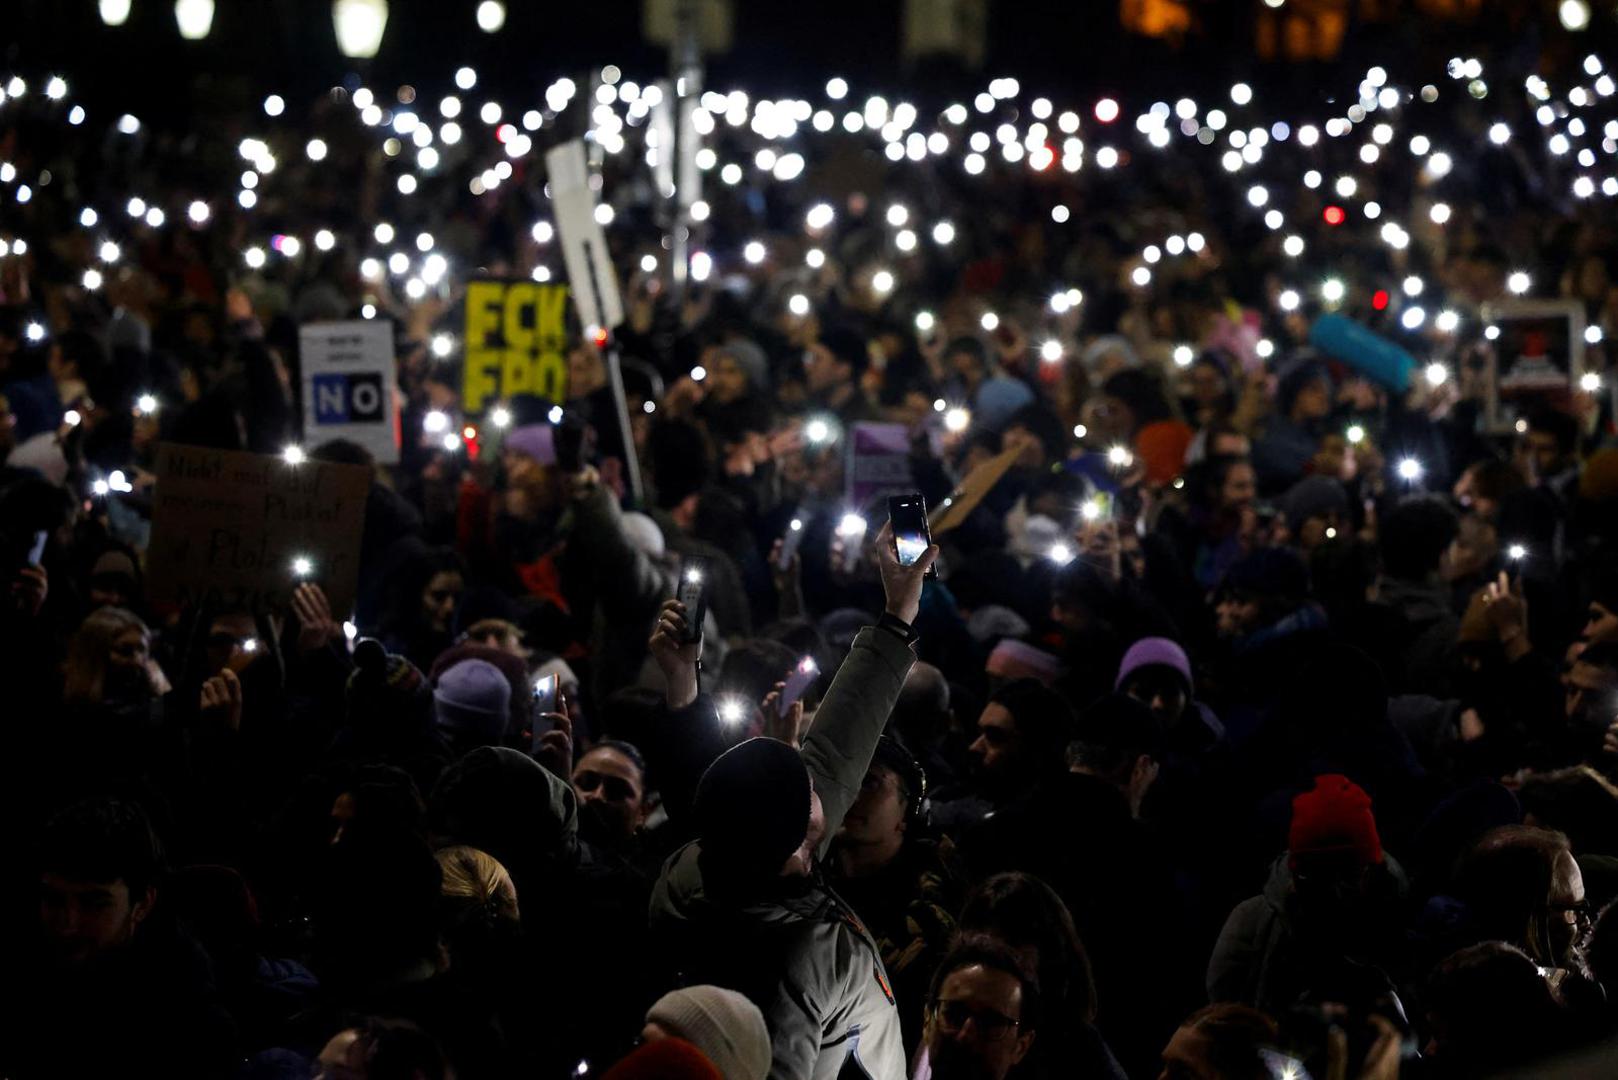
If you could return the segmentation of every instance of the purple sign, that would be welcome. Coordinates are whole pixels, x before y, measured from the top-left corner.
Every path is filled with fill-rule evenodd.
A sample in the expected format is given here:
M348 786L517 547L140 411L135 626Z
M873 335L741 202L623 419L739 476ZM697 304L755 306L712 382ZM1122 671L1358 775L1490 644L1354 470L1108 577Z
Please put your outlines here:
M849 504L861 508L880 496L905 493L915 489L910 464L910 435L906 424L862 422L852 424L847 442L848 452L845 486Z

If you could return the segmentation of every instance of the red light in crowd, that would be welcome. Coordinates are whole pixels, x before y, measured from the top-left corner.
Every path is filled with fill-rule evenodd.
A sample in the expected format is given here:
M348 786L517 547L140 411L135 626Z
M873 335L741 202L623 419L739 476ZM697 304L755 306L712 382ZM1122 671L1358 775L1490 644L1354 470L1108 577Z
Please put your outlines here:
M595 344L599 347L603 347L607 343L609 335L607 331L603 328L597 328L593 336Z
M517 130L511 123L506 123L498 126L495 133L497 141L503 144L512 138L517 134Z
M1342 224L1346 217L1345 211L1340 207L1335 205L1331 205L1326 207L1323 214L1324 219L1328 225L1335 226Z
M1377 289L1373 295L1372 302L1373 308L1378 311L1385 310L1389 303L1390 298L1387 290Z

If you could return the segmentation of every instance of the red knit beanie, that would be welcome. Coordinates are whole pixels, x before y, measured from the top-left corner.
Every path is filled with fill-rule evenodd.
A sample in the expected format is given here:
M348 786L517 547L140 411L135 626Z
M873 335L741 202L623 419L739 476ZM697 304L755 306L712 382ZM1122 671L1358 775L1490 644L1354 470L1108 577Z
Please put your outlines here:
M677 1038L667 1038L645 1044L622 1059L606 1072L603 1080L726 1080L720 1072L706 1056L691 1043Z
M1314 789L1294 797L1288 843L1289 852L1294 862L1301 855L1352 853L1362 865L1381 863L1383 855L1370 798L1365 791L1346 777L1338 774L1316 776Z

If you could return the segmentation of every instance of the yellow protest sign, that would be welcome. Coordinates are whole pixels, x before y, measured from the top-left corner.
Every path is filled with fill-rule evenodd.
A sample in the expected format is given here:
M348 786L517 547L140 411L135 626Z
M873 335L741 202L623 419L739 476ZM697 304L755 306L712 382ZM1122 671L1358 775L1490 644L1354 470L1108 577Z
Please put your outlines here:
M518 281L477 280L468 283L465 300L463 408L468 415L479 414L497 401L521 394L540 395L560 404L567 396L566 318L567 286Z

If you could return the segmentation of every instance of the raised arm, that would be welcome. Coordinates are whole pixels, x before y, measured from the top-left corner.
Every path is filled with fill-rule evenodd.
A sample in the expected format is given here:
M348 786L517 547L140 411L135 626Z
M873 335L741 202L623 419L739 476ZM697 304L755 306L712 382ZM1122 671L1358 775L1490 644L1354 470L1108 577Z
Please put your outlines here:
M914 566L904 567L897 562L890 526L885 526L876 541L876 556L887 601L884 616L878 626L862 629L827 692L801 750L823 806L826 828L821 855L858 793L878 742L915 656L911 644L911 625L918 613L924 575L939 551L932 545Z

